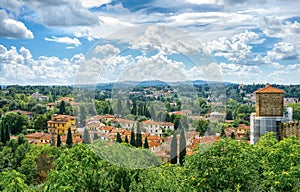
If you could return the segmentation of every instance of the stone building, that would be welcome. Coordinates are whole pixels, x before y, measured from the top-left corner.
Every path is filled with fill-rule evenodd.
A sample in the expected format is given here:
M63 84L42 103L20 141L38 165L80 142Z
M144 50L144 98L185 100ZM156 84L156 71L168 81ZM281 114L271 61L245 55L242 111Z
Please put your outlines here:
M282 122L290 121L284 112L284 91L280 89L275 88L267 84L266 87L260 89L254 92L256 95L256 113L251 114L250 119L250 144L254 144L258 141L259 137L263 135L267 132L275 132L277 139L281 139L282 134L280 134L280 127Z

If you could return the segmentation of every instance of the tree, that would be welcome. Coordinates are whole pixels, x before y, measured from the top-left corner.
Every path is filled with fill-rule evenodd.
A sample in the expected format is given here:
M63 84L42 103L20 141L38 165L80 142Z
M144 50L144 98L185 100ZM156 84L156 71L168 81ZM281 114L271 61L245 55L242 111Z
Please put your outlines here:
M33 112L37 114L44 114L47 110L45 105L41 104L37 104L30 110Z
M178 154L177 146L178 148L177 139L177 134L174 134L171 141L170 152L170 163L173 164L177 164Z
M93 140L95 140L99 139L99 137L96 131L93 136Z
M129 143L127 134L125 137L125 143Z
M71 148L73 143L72 135L70 126L68 129L66 144L68 148Z
M136 102L137 101L133 100L133 106L132 104L131 114L136 115L137 115L137 107Z
M201 133L199 134L202 136L203 136L207 129L208 123L208 121L204 120L198 120L197 126L196 127L196 131Z
M87 128L84 129L83 138L83 143L88 144L92 143L91 142L90 136L89 132Z
M233 132L231 132L231 138L234 139L235 139L235 133Z
M229 110L226 112L226 116L225 119L228 120L233 120L232 112L233 111Z
M1 123L4 128L9 130L12 135L13 133L13 135L21 133L22 130L26 128L30 127L30 123L27 117L26 116L19 113L10 112L3 115L1 119L2 119Z
M18 172L15 170L10 170L12 171L4 172L0 173L0 178L1 182L0 183L0 187L1 191L14 191L18 192L25 191L30 191L30 188L26 185L24 181L26 177L22 174Z
M59 107L59 114L66 114L66 109L65 102L66 101L62 100Z
M140 127L140 123L138 121L137 126L136 138L135 145L137 147L142 147L143 143L142 142L142 136Z
M61 137L59 133L57 136L57 147L60 147L62 142L61 141Z
M135 146L136 146L135 135L134 131L132 130L131 132L130 145Z
M1 137L0 140L5 146L6 143L6 136L4 126L3 128L2 124L0 124L0 130L1 128L0 137Z
M184 129L180 129L180 136L179 151L179 161L180 165L183 165L184 159L186 155L186 142L185 131Z
M116 107L116 110L115 114L122 115L122 109L123 111L121 99L118 99Z
M149 149L148 138L146 137L144 141L144 147L145 149Z
M116 141L119 143L122 143L123 142L121 137L120 133L117 133L117 137Z
M35 116L33 121L35 130L46 130L47 128L47 120L45 116L43 115L37 115Z

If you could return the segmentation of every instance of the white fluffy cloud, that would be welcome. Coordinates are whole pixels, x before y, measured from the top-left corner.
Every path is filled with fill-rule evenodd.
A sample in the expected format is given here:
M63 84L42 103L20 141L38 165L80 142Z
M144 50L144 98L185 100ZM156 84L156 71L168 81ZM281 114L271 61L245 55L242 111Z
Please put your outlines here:
M9 17L5 10L0 10L0 24L1 28L0 33L0 37L3 36L13 38L23 38L32 39L34 36L32 32L21 22Z
M111 2L111 0L81 0L82 6L87 8L100 7L102 5L107 4Z
M97 54L100 53L105 56L115 55L120 53L120 50L116 47L112 46L114 45L108 44L104 44L106 45L101 45L100 47L100 45L95 47L93 52Z
M80 43L79 39L75 38L65 37L59 37L53 36L50 38L45 38L46 41L51 41L55 42L68 44L70 45L74 45L76 46L81 45L81 41Z
M2 0L0 6L5 9L12 11L13 13L17 15L21 12L23 13L23 18L32 21L48 26L59 26L63 27L74 26L89 26L94 25L99 23L97 15L89 11L88 8L83 6L81 0L75 0L71 1L63 0L55 0L57 1L49 0L38 1L26 0L12 0L13 3L9 3L10 0ZM99 1L95 0L90 0L83 5L89 6L94 5L97 3L99 4ZM23 8L26 7L26 9Z
M0 68L2 80L1 80L0 84L69 84L73 83L75 76L80 64L85 58L82 54L75 55L70 59L60 59L56 57L48 57L42 56L37 59L33 59L29 50L23 47L21 47L18 51L14 46L9 49L0 44Z
M223 58L229 59L227 60L234 63L243 64L252 64L252 63L255 58L251 50L252 48L251 44L262 43L260 39L259 35L254 32L250 31L244 31L246 32L242 33L236 35L229 39L228 39L224 37L207 43L207 48L216 56L225 57Z
M281 38L287 40L291 42L299 41L300 39L300 23L296 21L292 22L287 20L284 18L276 16L267 16L269 17L264 17L261 24L263 31L267 36L272 37Z
M284 42L280 42L275 44L272 50L267 52L267 57L272 60L293 60L300 59L300 44L294 45L291 43Z
M257 82L258 79L259 81L261 77L263 73L263 71L257 66L251 66L234 64L230 63L231 64L224 63L220 63L219 66L224 80L226 81L230 81L236 83L244 82L246 83L250 83Z

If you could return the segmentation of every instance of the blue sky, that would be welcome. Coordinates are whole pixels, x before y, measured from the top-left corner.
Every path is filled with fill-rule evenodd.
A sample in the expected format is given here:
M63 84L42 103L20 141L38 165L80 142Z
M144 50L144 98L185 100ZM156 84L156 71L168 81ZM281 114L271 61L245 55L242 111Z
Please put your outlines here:
M0 84L64 84L105 82L129 80L141 81L155 79L166 81L197 80L195 79L222 81L247 84L258 83L300 84L300 2L296 0L166 0L141 0L137 1L127 0L118 1L106 0L0 0Z

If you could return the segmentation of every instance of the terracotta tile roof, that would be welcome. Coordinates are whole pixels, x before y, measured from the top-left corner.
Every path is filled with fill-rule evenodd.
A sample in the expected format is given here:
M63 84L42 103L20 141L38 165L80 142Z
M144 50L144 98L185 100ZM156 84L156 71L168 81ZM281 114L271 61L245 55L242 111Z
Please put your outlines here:
M149 135L148 137L148 141L157 140L162 140L162 138L156 135Z
M59 114L56 114L52 115L52 120L55 119L69 119L67 118L75 119L75 116L65 115Z
M258 89L258 90L253 93L285 93L283 90L270 86L270 84L266 84L266 87Z
M124 132L126 130L122 128L113 128L111 131L111 133L120 133L120 134Z
M23 115L31 115L32 113L33 112L19 110L12 110L14 111L10 111L8 112L21 113Z
M149 141L148 143L149 147L156 147L161 145L161 143L157 142L153 142Z
M51 134L47 133L44 134L38 139L43 140L51 140L52 138Z
M94 116L93 116L86 119L85 120L87 123L91 121L100 121L101 118L102 120L102 116L98 115Z
M202 136L200 139L200 143L204 143L209 144L219 140L220 138L220 136Z
M101 130L110 131L114 128L111 126L102 126L100 129Z
M149 125L153 125L168 126L174 126L174 124L169 122L159 122L151 120L146 120L142 122L142 124Z
M194 154L196 152L194 151L186 151L186 155L188 156Z
M174 126L174 124L170 122L161 122L161 125L164 126Z
M73 140L73 144L76 143L81 143L82 141L83 140L79 137L73 137L72 140ZM61 137L61 141L64 143L66 143L67 137L68 136L64 135L62 136Z
M131 135L131 131L127 130L126 130L121 134L125 136L125 135L130 136Z
M30 139L38 139L45 133L41 132L36 132L34 133L25 135L25 138Z
M121 123L129 124L133 124L137 122L135 121L129 120L120 118L116 118L112 120L112 122Z
M158 122L151 120L146 120L142 122L142 124L151 125L160 125L160 122Z
M56 106L56 103L52 102L51 103L47 103L46 106Z
M95 121L87 123L87 126L90 127L96 126L100 126L102 124L98 121Z

